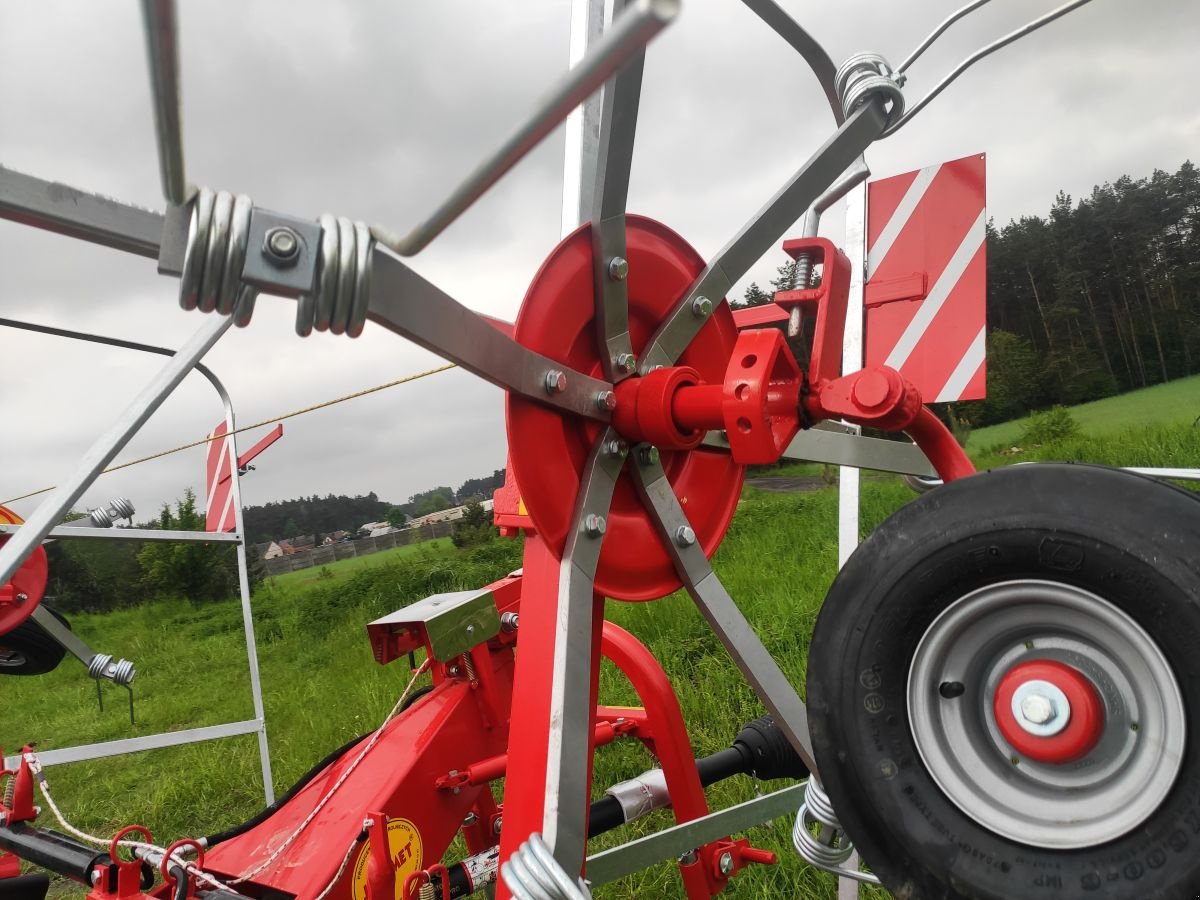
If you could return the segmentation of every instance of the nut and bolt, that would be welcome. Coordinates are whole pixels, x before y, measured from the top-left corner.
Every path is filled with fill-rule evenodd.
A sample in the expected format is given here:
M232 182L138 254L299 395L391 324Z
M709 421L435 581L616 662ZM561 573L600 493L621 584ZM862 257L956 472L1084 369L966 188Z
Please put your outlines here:
M290 228L285 226L280 226L271 229L265 234L263 252L271 261L277 265L289 266L294 264L298 258L301 246L301 241L298 234Z
M479 819L477 815L474 811L470 811L464 818L462 822L462 827L469 827L475 825Z
M713 303L707 297L699 296L694 299L691 305L691 309L694 316L698 318L706 318L710 316L713 310Z
M512 612L506 612L501 615L500 620L501 630L506 633L512 633L518 630L519 624L519 614Z
M635 372L637 368L637 360L635 355L631 353L625 352L618 355L614 361L617 368L627 374L631 374Z
M694 864L697 860L697 854L695 850L691 850L679 857L679 863L682 865L689 865Z
M1021 712L1024 718L1033 724L1042 725L1048 723L1057 717L1058 712L1053 703L1050 699L1039 694L1031 694L1023 699L1021 703Z
M468 636L473 635L476 629L475 624L468 624L466 627L466 632Z
M598 409L611 412L616 409L617 403L617 398L615 392L607 390L596 393L595 401Z
M447 668L447 674L452 677L458 677L460 673L460 668L456 665L452 665Z
M561 393L567 388L567 382L565 374L560 370L552 369L547 372L544 379L544 385L546 392L550 394Z
M732 856L730 852L723 852L719 858L718 862L719 870L722 875L728 876L733 872L734 864Z
M611 440L606 443L604 449L606 454L611 458L619 458L628 453L628 444L622 440Z
M594 538L602 536L606 530L606 521L604 517L593 513L588 513L584 519L584 529L587 535Z
M18 604L26 602L29 599L27 594L23 592L18 592L15 596L16 601Z
M629 267L628 261L624 257L616 256L610 260L608 268L609 277L613 280L618 281L624 281L628 277Z
M690 527L686 525L682 525L675 531L675 541L679 547L684 548L694 545L696 541L696 536L694 530Z
M655 465L659 463L660 459L660 454L657 447L651 445L640 449L639 454L639 460L642 465Z
M492 827L494 835L500 835L502 827L502 816L497 816L493 822Z

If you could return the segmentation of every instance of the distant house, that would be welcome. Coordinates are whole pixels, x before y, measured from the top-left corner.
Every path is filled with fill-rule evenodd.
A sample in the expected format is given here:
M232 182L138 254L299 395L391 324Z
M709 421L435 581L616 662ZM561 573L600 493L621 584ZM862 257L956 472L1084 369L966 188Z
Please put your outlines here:
M321 542L323 546L331 545L340 542L348 533L342 529L325 535Z
M278 558L284 555L284 551L279 543L273 541L262 544L255 545L255 550L259 558L265 560Z
M400 530L389 524L389 523L384 522L382 523L374 523L374 526L370 532L368 537L376 537L392 533Z
M436 512L417 518L409 520L406 527L413 528L418 528L423 525L454 521L463 518L466 506L458 506ZM494 503L492 499L482 501L482 508L488 512L492 511Z
M389 527L388 522L384 521L382 522L369 522L362 525L358 530L359 533L363 533L372 534L380 529L383 529Z
M303 535L292 538L288 542L292 548L292 552L299 552L311 549L316 545L315 535L310 534L308 535Z

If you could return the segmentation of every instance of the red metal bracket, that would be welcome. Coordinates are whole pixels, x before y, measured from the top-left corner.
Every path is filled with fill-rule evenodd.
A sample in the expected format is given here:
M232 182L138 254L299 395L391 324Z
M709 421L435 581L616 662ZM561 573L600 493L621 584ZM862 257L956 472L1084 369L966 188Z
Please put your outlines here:
M153 900L140 890L141 883L142 861L138 859L126 860L119 856L119 843L128 835L136 832L141 835L146 843L152 843L152 838L148 829L139 825L131 825L119 830L109 843L109 855L112 862L108 869L108 878L101 876L87 896L88 900ZM115 879L111 876L115 869Z
M806 254L816 263L823 263L820 286L811 289L776 292L774 302L785 309L790 307L815 308L817 316L808 373L809 383L816 383L837 378L841 374L843 338L847 313L851 265L849 258L828 239L816 237L785 240L782 248L795 259Z

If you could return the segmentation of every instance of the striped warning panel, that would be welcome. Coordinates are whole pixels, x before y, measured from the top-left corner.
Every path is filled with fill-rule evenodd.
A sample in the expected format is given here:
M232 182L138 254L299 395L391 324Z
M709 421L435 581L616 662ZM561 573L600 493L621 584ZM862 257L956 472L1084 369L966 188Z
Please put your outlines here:
M985 156L978 154L868 184L865 355L866 365L886 365L898 370L919 388L925 402L982 399L986 394L986 269Z
M232 435L227 435L228 429L226 422L221 422L209 436L206 470L206 532L233 532L236 528L236 515L233 503L233 478L235 446Z

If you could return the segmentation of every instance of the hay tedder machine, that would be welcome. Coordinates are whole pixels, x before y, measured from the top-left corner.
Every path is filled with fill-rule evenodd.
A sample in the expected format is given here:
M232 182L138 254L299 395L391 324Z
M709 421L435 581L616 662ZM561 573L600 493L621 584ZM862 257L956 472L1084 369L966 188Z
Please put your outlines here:
M1073 1L972 55L917 104L905 104L904 69L977 0L951 16L897 69L870 52L835 67L819 43L770 0L744 1L809 62L831 106L836 130L716 256L706 261L666 224L625 211L645 47L678 12L677 0L615 0L612 19L526 122L428 218L406 234L326 215L313 222L187 182L181 150L175 10L168 0L143 0L166 212L151 212L0 167L0 216L157 260L159 272L179 278L182 308L212 314L60 486L0 547L0 646L27 623L46 590L45 538L136 430L232 325L247 326L260 293L296 300L296 331L356 335L373 322L505 390L510 482L496 495L496 523L525 537L523 569L478 591L431 596L368 625L378 663L424 658L380 728L330 755L260 815L223 833L161 846L138 824L110 836L89 835L68 823L31 746L2 777L0 898L43 898L46 876L20 873L18 858L84 884L92 900L144 897L371 900L462 897L480 890L521 900L564 900L657 862L676 860L684 894L693 900L722 893L746 866L809 864L913 898L1192 898L1200 886L1200 520L1196 496L1142 475L1087 465L1027 464L980 475L910 381L889 366L843 366L843 339L862 267L812 228L783 244L802 274L774 303L791 329L808 316L812 350L802 366L779 329L741 327L724 296L806 211L810 221L866 178L863 151L904 124L972 62L1082 4ZM909 434L944 483L903 507L868 537L834 581L812 635L805 704L708 563L730 525L748 466L779 461L799 434L830 421ZM405 265L574 109L601 89L599 145L579 227L547 255L512 325L476 314ZM770 713L746 726L728 749L696 760L673 686L637 638L603 619L603 599L647 603L684 588ZM622 736L643 742L660 765L591 801L593 752ZM739 773L796 784L739 806L711 812L704 787ZM588 839L662 807L673 811L675 826L589 856ZM791 814L799 860L780 859L736 834ZM602 657L626 676L642 701L637 709L599 706L596 686ZM433 688L419 697L410 689L427 672Z

